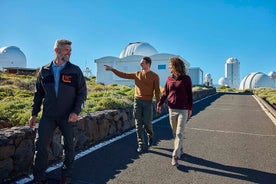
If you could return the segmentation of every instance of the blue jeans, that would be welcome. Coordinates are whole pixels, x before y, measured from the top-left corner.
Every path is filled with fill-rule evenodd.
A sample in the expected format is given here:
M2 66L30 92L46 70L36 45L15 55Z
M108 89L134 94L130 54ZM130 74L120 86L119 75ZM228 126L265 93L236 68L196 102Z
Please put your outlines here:
M138 145L143 146L144 146L145 143L144 138L144 128L146 132L149 139L153 137L152 117L153 112L152 107L152 100L146 100L134 99L134 110L133 115L134 113L135 124L137 136L137 139Z
M54 131L58 126L60 130L61 131L64 138L64 142L65 158L63 164L62 171L62 175L66 176L71 177L72 173L74 158L75 154L74 143L74 136L72 123L69 123L67 118L65 119L50 118L45 116L42 116L40 122L39 121L38 134L38 139L36 143L36 149L37 151L35 159L35 163L33 173L35 181L36 180L44 180L46 179L45 174L45 172L48 166L48 147Z

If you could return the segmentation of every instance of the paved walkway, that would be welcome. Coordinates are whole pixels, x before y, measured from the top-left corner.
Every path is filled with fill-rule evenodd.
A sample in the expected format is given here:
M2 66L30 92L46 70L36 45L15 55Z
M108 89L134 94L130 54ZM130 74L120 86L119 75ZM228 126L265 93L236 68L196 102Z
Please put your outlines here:
M193 116L185 128L185 136L184 155L178 168L171 166L171 156L173 145L173 140L167 116L154 124L155 136L154 145L146 153L139 155L136 151L136 136L134 131L128 133L115 141L111 141L90 149L85 155L76 160L74 172L74 183L79 184L147 184L172 184L177 183L190 184L239 184L254 183L269 184L276 183L276 127L271 120L261 108L257 101L251 95L231 94L219 93L213 96L194 104ZM57 169L50 172L48 176L50 184L57 184L61 170Z

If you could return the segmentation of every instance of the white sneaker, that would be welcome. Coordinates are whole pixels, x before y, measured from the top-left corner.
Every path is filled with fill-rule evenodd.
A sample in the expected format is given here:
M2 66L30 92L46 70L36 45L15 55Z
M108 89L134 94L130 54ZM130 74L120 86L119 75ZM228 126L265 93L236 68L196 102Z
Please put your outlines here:
M172 159L171 164L174 166L178 166L178 162L179 158L177 156L173 156Z
M138 154L139 153L141 153L145 150L144 149L142 145L139 145L137 149Z

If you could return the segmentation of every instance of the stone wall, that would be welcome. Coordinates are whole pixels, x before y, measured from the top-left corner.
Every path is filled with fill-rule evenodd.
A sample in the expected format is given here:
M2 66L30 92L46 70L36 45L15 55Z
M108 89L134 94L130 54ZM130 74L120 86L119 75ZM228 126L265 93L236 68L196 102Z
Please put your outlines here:
M28 127L13 127L11 128L1 129L0 132L0 183L4 181L5 179L12 178L19 175L27 173L31 168L33 160L35 147L34 146L34 142L36 134L33 130Z
M26 126L21 127L16 127L1 129L0 132L0 183L7 181L31 172L33 160L35 153L36 131ZM126 131L134 128L134 120L132 115L133 111L132 109L117 109L115 110L109 110L94 112L80 116L80 117L74 128L75 138L75 144L76 152L79 152L100 142L111 138L121 134ZM49 164L58 162L62 159L63 153L62 138L60 130L56 129L49 147ZM195 101L206 96L216 93L216 88L206 90L193 92L193 97ZM156 118L168 113L168 109L163 105L161 115L155 111L156 104L154 102L153 106L154 111L153 116Z

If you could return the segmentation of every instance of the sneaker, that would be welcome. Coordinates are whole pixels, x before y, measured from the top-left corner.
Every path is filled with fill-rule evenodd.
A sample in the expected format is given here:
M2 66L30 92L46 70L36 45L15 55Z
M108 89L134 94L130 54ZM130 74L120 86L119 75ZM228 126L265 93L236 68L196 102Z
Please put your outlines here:
M142 145L139 145L137 149L138 154L139 153L141 153L145 150L144 149Z
M151 138L150 136L148 139L148 147L152 146L153 140L152 136Z
M172 159L171 164L174 166L178 166L178 162L179 158L177 156L173 156Z

